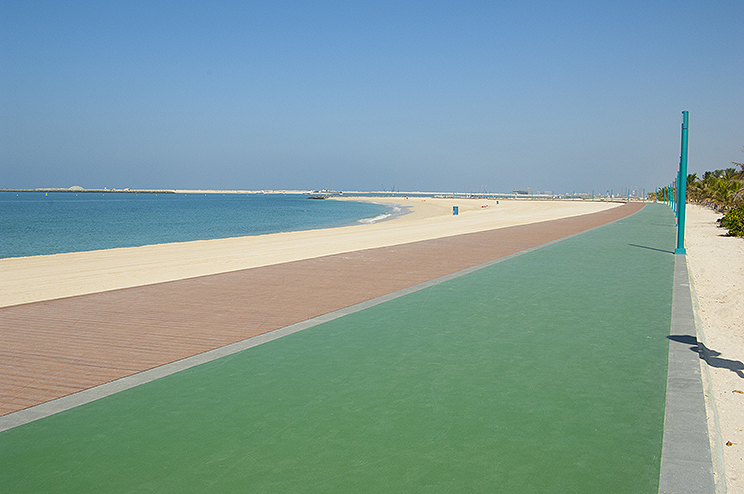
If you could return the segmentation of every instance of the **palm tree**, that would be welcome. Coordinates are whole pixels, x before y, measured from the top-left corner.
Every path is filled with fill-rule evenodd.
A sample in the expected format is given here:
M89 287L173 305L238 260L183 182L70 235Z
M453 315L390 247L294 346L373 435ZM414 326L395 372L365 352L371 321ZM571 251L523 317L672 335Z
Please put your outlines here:
M721 212L725 212L731 209L744 205L744 163L731 162L738 168L719 169L712 171L706 171L701 179L694 173L687 176L687 196L689 201L708 206ZM667 190L661 190L660 194L666 195Z
M696 173L687 175L687 184L686 188L687 192L687 199L691 202L699 202L702 196L702 182L698 178Z
M724 212L732 207L735 200L735 196L740 188L740 184L734 180L726 179L719 179L717 182L713 191L713 198L718 204L720 211Z

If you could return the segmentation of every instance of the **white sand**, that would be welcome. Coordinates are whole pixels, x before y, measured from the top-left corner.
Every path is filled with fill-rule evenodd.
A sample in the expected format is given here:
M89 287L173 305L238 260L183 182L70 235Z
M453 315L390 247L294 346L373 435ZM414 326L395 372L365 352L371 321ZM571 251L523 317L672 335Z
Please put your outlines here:
M735 391L744 391L744 238L727 237L725 229L718 227L716 221L721 215L710 210L696 206L687 206L685 239L688 265L699 304L697 312L703 334L701 338L709 350L721 353L712 367L701 360L704 382L709 372L711 386L706 389L710 435L714 457L722 451L728 494L744 493L744 394ZM716 442L716 427L713 404L717 410L721 437Z
M371 248L385 246L585 214L617 207L619 203L560 201L500 200L498 206L495 200L412 198L371 198L373 202L393 203L412 208L413 212L388 221L337 228L246 237L177 243L32 257L0 259L0 307L187 278ZM458 216L452 216L452 205L458 205L460 212Z

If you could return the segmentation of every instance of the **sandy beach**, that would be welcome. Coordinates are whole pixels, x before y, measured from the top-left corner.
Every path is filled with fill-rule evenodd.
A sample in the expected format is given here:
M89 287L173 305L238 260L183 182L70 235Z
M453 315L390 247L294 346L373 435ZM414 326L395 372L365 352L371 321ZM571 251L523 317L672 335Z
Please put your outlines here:
M295 261L446 237L587 214L619 207L620 203L569 201L482 200L418 198L368 198L364 200L394 204L411 212L389 220L340 228L214 240L0 260L0 307L146 285L256 267L269 266ZM742 425L744 396L744 266L740 261L744 252L744 239L728 237L715 221L720 215L704 208L688 206L686 246L700 339L711 353L708 362L701 360L712 452L718 475L725 471L727 492L744 492L744 434ZM456 205L461 213L454 217L452 209Z
M493 200L421 198L339 198L335 200L362 200L397 205L410 212L387 221L336 228L233 238L29 257L0 259L0 307L183 279L379 247L388 246L586 214L617 207L620 203L568 201ZM459 206L459 215L452 215L453 206Z
M714 463L724 461L727 493L744 493L744 264L744 239L726 236L726 230L718 227L716 220L723 215L709 209L688 204L686 226L686 243L688 267L697 299L698 335L709 351L708 363L701 359L702 374L706 390L706 402Z

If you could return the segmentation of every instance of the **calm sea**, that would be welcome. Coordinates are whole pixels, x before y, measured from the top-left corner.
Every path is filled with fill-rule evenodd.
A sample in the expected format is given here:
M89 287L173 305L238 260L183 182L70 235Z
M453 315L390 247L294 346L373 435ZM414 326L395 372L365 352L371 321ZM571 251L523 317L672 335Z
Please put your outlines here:
M0 258L50 254L241 236L342 226L378 220L394 212L389 206L367 203L327 200L309 200L305 195L221 194L193 194L29 192L0 192Z

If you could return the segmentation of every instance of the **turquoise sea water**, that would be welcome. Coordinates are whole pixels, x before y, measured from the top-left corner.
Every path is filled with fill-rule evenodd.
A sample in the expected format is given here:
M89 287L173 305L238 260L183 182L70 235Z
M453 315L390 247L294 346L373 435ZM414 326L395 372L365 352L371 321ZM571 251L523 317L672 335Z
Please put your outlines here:
M0 192L0 258L40 255L165 243L241 236L342 226L375 219L390 213L390 207L378 204L328 200L309 200L303 195L221 194L168 194L37 192Z

